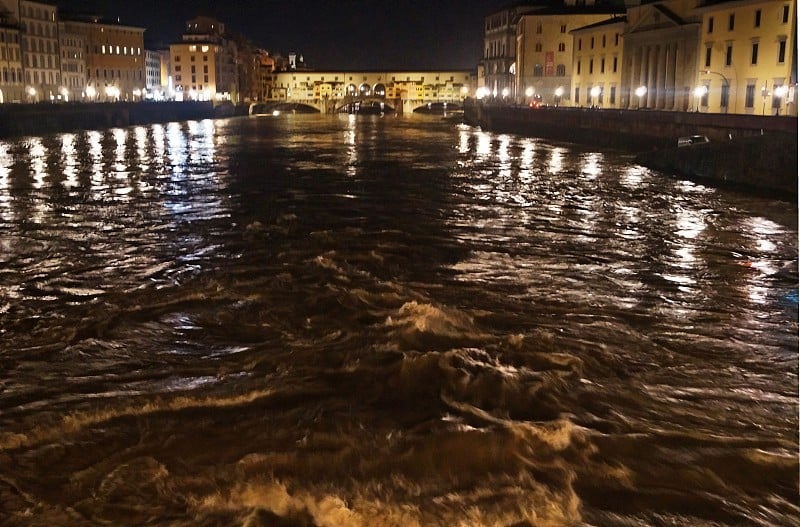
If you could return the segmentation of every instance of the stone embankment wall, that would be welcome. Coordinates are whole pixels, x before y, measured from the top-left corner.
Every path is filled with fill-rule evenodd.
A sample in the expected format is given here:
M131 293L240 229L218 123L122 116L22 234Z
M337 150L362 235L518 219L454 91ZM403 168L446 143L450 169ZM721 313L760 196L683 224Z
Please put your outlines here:
M537 108L483 105L475 103L465 105L465 122L493 131L513 133L590 145L619 148L639 153L637 160L640 164L672 174L742 187L756 192L796 199L798 188L798 123L796 117L710 114L691 112L673 112L625 110L606 110L571 108ZM708 144L677 148L677 138L690 135L705 135L712 141Z
M119 102L121 103L11 104L0 105L0 137L9 137L91 129L101 129L151 123L192 120L215 117L215 109L211 102L137 102L133 103Z
M798 194L798 152L797 135L788 134L766 133L765 135L737 138L727 141L717 141L685 147L674 147L640 153L636 158L636 162L644 166L665 172L690 178L736 186L746 190L790 201L796 201Z

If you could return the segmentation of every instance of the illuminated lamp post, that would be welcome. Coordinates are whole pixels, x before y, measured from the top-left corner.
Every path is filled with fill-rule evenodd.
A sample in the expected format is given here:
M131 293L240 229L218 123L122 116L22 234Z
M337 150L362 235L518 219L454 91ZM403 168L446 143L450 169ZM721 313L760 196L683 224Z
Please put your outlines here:
M699 85L694 90L694 95L696 99L696 111L699 112L700 104L701 99L708 93L708 88L704 85Z
M93 86L89 85L88 85L85 90L85 95L90 101L94 101L95 98L97 94L96 90Z
M643 85L638 87L637 87L634 92L637 97L638 101L637 106L637 110L641 108L641 105L642 99L647 92L647 87Z
M36 102L37 92L35 88L31 86L27 87L26 92L31 102Z
M554 95L555 93L555 104L556 106L560 105L561 99L563 95L564 91L563 87L560 86L555 89Z
M590 93L592 100L593 106L597 106L597 100L600 95L602 90L599 86L595 86L591 88Z
M774 88L774 95L780 99L780 101L776 109L776 115L780 115L780 110L783 103L784 98L788 93L788 86L782 85Z

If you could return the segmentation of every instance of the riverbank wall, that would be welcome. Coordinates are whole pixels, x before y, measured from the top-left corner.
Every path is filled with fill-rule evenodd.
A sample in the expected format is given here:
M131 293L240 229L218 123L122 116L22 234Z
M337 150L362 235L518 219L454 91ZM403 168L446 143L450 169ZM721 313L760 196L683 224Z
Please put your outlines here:
M536 108L484 105L475 101L465 105L464 122L491 131L512 133L561 141L621 149L638 154L636 159L639 164L670 174L722 185L732 185L754 192L773 195L796 201L798 193L798 122L797 117L711 114L692 112L675 112L552 107ZM691 135L706 135L710 143L677 148L677 138Z
M10 104L0 105L0 137L6 138L11 137L83 130L103 129L153 123L204 119L217 116L222 109L215 109L211 102L144 102L93 103L66 103Z

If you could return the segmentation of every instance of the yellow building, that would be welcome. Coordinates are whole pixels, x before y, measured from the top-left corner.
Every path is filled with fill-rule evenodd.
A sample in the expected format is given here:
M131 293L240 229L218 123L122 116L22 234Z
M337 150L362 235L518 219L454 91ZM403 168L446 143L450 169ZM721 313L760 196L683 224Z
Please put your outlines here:
M21 33L19 24L10 11L4 9L0 3L0 104L11 102L21 102L25 100L25 89L21 45Z
M239 102L239 74L237 64L237 48L234 42L226 38L224 25L215 19L207 17L198 17L187 22L186 29L181 42L170 44L170 75L173 85L173 97L178 100L203 100Z
M701 17L700 41L697 49L699 68L694 93L696 110L717 113L739 113L760 115L797 114L796 39L797 6L795 0L730 0L732 1L702 2L697 11Z
M97 17L90 17L79 20L65 20L62 25L67 33L83 36L85 48L87 86L85 92L87 100L109 101L122 100L140 100L146 84L145 65L145 53L143 41L144 28L104 22Z
M516 102L526 104L535 99L546 104L564 104L572 98L573 50L574 40L569 31L608 20L617 15L623 14L621 9L604 4L578 5L574 4L540 9L522 15L517 23L516 62L515 66L516 74ZM573 106L579 104L572 101Z
M571 31L573 38L573 54L572 101L575 106L596 106L602 108L618 108L622 106L621 87L623 60L623 38L627 21L625 17L617 17Z

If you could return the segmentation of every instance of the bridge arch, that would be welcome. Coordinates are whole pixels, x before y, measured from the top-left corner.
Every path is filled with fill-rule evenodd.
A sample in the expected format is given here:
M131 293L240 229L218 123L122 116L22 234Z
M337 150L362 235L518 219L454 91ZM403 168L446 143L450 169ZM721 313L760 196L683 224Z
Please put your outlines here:
M367 97L371 95L371 89L370 85L366 83L362 83L359 87L358 92L359 95L363 97Z
M374 85L373 90L373 95L376 97L381 97L381 98L385 97L386 93L386 89L385 85L381 83L378 83Z

